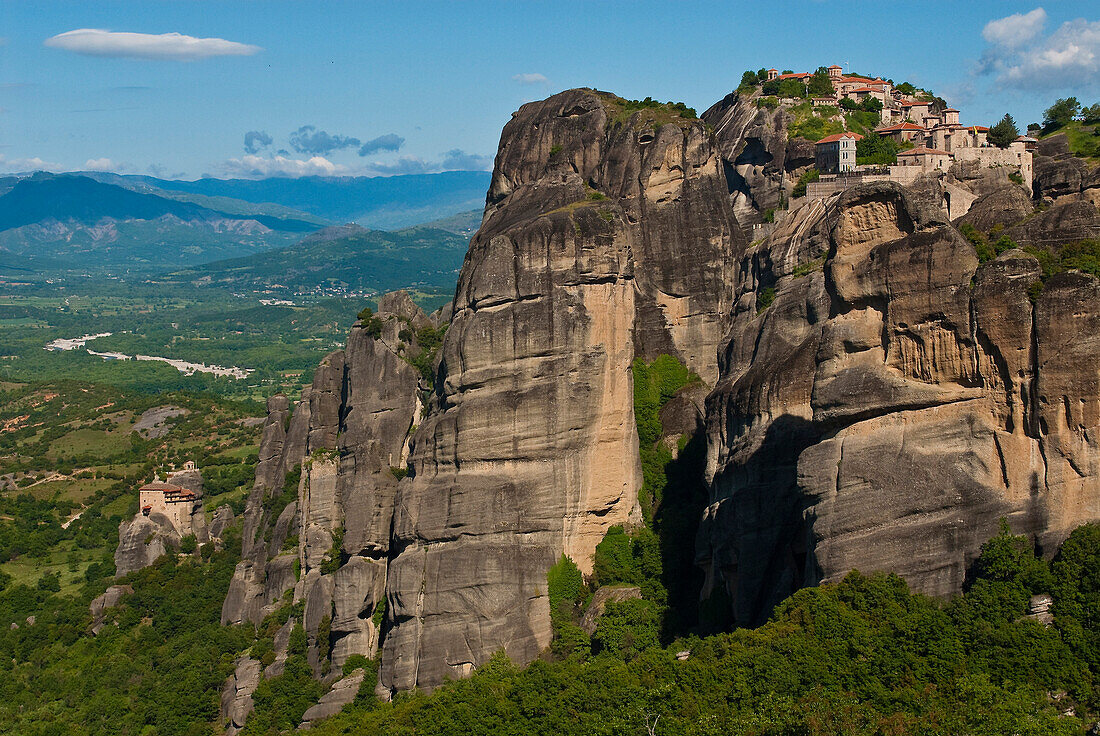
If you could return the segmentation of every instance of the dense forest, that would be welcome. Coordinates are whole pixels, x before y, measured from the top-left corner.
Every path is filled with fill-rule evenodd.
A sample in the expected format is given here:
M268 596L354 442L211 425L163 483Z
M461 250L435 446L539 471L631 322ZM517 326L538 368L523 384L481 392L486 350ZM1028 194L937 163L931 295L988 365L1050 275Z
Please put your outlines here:
M377 700L368 676L355 703L334 719L313 726L318 734L633 734L1080 734L1100 703L1097 677L1100 664L1100 525L1078 528L1050 562L1036 556L1029 541L1006 530L985 545L965 594L946 602L912 594L898 576L850 574L841 582L800 591L782 604L764 627L660 643L660 621L635 605L610 605L590 641L581 636L567 653L554 648L524 670L499 655L466 680L449 683L430 693L405 693L388 704ZM0 608L0 732L38 736L69 734L212 734L218 732L218 691L239 653L257 645L263 628L219 626L220 605L237 557L230 541L223 552L205 548L186 559L168 558L125 579L135 590L114 610L116 624L91 637L87 604L109 581L93 576L71 596L5 581ZM300 627L292 637L286 671L256 692L257 708L247 733L289 732L323 688L310 678ZM567 608L582 605L589 593L583 580L564 566L552 578L550 596ZM1025 615L1030 595L1053 595L1053 622L1049 627Z
M554 639L541 658L522 669L500 653L468 679L381 702L375 693L377 663L356 654L343 666L345 674L361 666L367 673L356 700L337 717L312 725L319 734L785 734L1081 734L1100 708L1100 524L1079 527L1050 560L1037 554L1032 542L1004 526L973 564L964 593L947 601L914 594L897 575L851 573L840 581L800 591L781 604L765 626L732 630L720 595L699 603L700 577L691 565L693 525L705 496L698 480L703 448L683 437L675 458L661 438L660 408L699 378L665 355L651 363L634 362L635 412L642 447L644 525L632 531L613 526L596 550L593 575L586 578L566 556L547 575ZM117 582L134 588L106 617L108 624L93 636L89 602L114 582L110 555L84 560L78 574L0 575L0 733L40 735L89 734L188 735L221 733L218 696L238 657L247 653L267 664L274 660L276 632L292 621L282 674L261 681L245 734L290 733L326 689L308 659L301 604L288 599L258 626L220 626L220 609L240 550L239 528L231 528L220 545L206 544L188 554L170 556ZM208 435L198 410L156 444L139 438L117 451L119 464L149 453L165 463L190 446L201 457L211 502L232 502L239 512L255 455L240 464L228 449L242 434ZM14 516L33 522L44 552L54 546L80 547L82 534L99 553L119 516L61 530L63 496L39 500L28 494L5 500ZM129 400L87 387L89 396L67 408L47 401L38 411L81 425L88 406L114 399L130 413L141 411L151 399ZM593 630L581 626L597 590L634 587L639 594L607 603ZM56 440L23 429L7 443L13 448L54 447ZM41 386L8 391L8 398L31 402L53 392ZM1028 615L1033 595L1052 597L1049 619ZM113 484L93 499L92 509L117 497ZM217 410L231 421L242 409L228 404ZM177 396L180 403L201 411L198 399ZM43 553L15 551L22 559Z

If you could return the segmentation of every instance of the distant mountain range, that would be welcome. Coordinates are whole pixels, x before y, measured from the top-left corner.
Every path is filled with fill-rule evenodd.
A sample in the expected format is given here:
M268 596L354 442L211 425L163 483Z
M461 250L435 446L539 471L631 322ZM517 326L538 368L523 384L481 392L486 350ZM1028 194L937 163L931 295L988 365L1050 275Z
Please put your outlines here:
M323 178L248 180L205 179L189 182L91 172L56 175L38 172L30 177L0 177L0 271L43 274L76 271L148 274L198 266L205 263L243 257L290 245L308 234L339 222L359 222L373 228L399 228L441 218L438 228L468 237L479 221L489 174L480 171L370 178Z
M294 245L260 254L210 263L183 270L162 278L167 281L184 281L199 286L219 287L234 291L272 291L279 294L325 294L383 292L404 288L435 293L452 291L467 250L468 238L463 235L432 227L416 227L394 232L368 230L356 225L327 228L309 235Z
M192 181L161 180L153 177L90 173L86 175L105 182L127 187L148 186L164 192L177 192L268 205L274 204L336 223L354 222L370 229L393 230L416 225L466 211L483 209L491 173L480 171L452 171L443 173L380 177L317 177L220 180L209 178Z

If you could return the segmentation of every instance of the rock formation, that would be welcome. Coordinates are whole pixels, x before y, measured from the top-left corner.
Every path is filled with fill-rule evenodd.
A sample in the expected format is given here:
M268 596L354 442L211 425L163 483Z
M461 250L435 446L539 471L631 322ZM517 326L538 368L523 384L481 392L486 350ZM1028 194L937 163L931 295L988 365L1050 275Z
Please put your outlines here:
M811 147L787 139L784 118L731 95L697 121L668 106L633 103L593 90L573 90L521 107L503 131L480 231L473 237L452 303L427 318L405 293L387 295L353 327L346 349L327 355L292 411L286 396L269 399L254 487L244 512L243 552L221 614L224 623L259 622L281 607L299 603L314 673L331 679L351 654L380 655L379 690L384 695L467 674L501 648L519 663L533 660L551 640L546 571L564 553L590 573L594 548L611 526L641 523L637 494L641 481L631 362L670 353L703 378L662 407L662 441L675 454L681 436L706 428L711 497L700 526L696 560L706 573L705 594L725 600L738 624L755 624L795 588L837 578L852 568L899 571L916 589L938 595L958 590L970 562L1002 517L1050 550L1077 524L1099 517L1100 281L1076 272L1045 280L1035 258L1016 248L985 264L947 218L1042 246L1092 227L1094 175L1047 177L1035 188L1041 210L1002 172L956 170L912 185L874 184L795 207L749 247L740 226L756 223L812 155ZM290 622L275 639L277 656L263 676L281 672ZM336 695L315 713L333 711Z
M757 107L754 96L733 92L702 114L702 119L714 129L715 143L720 155L736 219L750 234L751 225L764 222L764 211L780 207L800 173L814 164L815 154L814 143L803 138L789 138L787 128L791 116L782 109L771 110Z
M308 730L316 722L333 716L340 712L345 706L354 701L365 677L365 671L361 668L357 668L346 676L335 682L329 692L320 698L319 702L305 711L299 729Z
M957 591L982 542L995 533L1001 516L1049 551L1077 525L1100 516L1100 372L1100 281L1075 272L1052 277L1037 295L1041 268L1033 257L1015 249L980 267L974 249L941 216L895 185L865 185L795 212L769 238L743 256L733 325L721 355L722 379L707 401L711 498L699 544L699 562L708 572L708 588L725 587L739 624L760 623L772 606L799 586L837 579L851 569L898 571L919 591L940 595Z
M350 333L347 350L328 355L292 413L284 396L270 399L256 478L244 519L244 553L223 608L223 622L258 621L281 605L287 591L305 604L303 620L316 666L314 638L324 620L331 622L333 667L353 653L373 655L381 635L375 623L388 601L380 678L385 691L434 686L448 677L465 674L502 647L519 661L531 661L550 641L547 569L564 552L590 570L592 552L610 525L637 522L641 482L630 370L633 358L672 353L712 384L717 378L716 348L728 325L733 255L743 248L717 157L702 123L662 108L629 109L626 102L609 94L577 89L522 108L504 131L481 230L472 241L452 306L429 320L404 294L390 295ZM446 312L452 315L430 383L404 360L420 354L413 328L436 324ZM297 465L303 469L296 489L285 485Z
M517 661L531 661L550 641L546 572L563 552L590 571L593 551L609 526L638 520L636 492L641 483L629 366L635 356L676 355L708 382L716 379L715 350L730 306L730 257L744 246L732 217L719 161L702 123L669 114L667 110L631 112L622 100L603 93L577 89L523 106L503 130L482 227L474 237L461 274L428 415L413 439L410 479L398 488L387 589L391 607L380 675L382 687L394 690L425 687L465 674L503 647Z
M124 596L134 593L132 586L128 585L112 585L102 594L93 599L90 604L89 608L92 618L91 633L96 636L106 625L106 611L118 605Z
M169 473L166 482L194 493L194 500L189 502L184 518L176 520L156 511L147 516L140 510L132 519L122 521L119 530L119 543L114 556L117 577L148 566L170 550L178 550L183 537L194 536L200 545L210 540L205 518L205 512L202 500L203 482L201 472L190 463L191 467Z
M383 597L395 491L406 461L408 436L420 412L417 371L397 353L417 349L415 342L402 348L398 335L406 320L425 319L413 304L415 311L400 315L384 312L370 318L379 324L358 322L349 336L346 349L329 354L315 373L312 386L304 391L292 414L286 396L271 397L261 442L255 485L245 508L242 561L236 568L222 614L223 623L259 622L283 602L285 593L291 590L294 601L305 601L303 624L311 638L311 656L318 667L316 635L322 621L328 619L332 635L331 662L338 667L351 653L374 655L379 635L374 612ZM404 300L395 298L386 303L401 305Z
M220 721L224 725L226 736L236 736L243 728L247 718L254 706L252 696L260 682L262 665L259 661L246 656L238 659L235 666L234 674L229 677L222 689L220 708Z

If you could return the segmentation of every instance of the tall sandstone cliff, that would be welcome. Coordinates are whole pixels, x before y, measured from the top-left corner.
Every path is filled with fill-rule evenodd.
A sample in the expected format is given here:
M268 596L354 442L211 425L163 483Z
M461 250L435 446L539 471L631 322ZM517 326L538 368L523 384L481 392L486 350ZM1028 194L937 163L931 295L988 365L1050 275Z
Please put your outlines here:
M918 591L943 595L960 589L969 564L1003 517L1049 552L1078 524L1100 518L1100 281L1077 272L1054 275L1042 286L1038 260L1016 249L980 266L974 247L914 192L887 184L866 185L798 209L767 239L742 256L732 327L721 352L721 379L707 401L708 471L713 495L699 536L698 561L708 573L708 592L724 589L731 599L736 620L744 625L758 624L778 601L800 586L836 579L851 569L898 571ZM1004 204L992 197L967 216L974 220L1020 219L1031 209L1025 202L1013 213Z
M294 600L302 608L275 639L276 659L263 674L278 674L292 625L304 624L315 673L336 672L351 654L380 655L379 688L385 694L462 677L501 648L520 663L534 659L551 641L546 571L564 553L590 573L594 548L611 526L640 523L638 439L633 411L632 360L672 353L713 387L705 406L709 503L700 521L695 562L707 573L703 596L726 603L737 624L756 625L793 589L838 578L851 569L897 571L917 590L938 595L959 590L970 562L1003 518L1049 551L1078 523L1100 518L1100 281L1072 271L1042 281L1038 260L1017 249L981 265L975 249L946 218L947 187L966 191L966 225L1011 234L1022 245L1051 249L1090 232L1097 221L1095 176L1057 158L1030 195L1000 174L859 187L821 201L797 203L768 236L748 246L734 210L758 214L806 157L785 140L784 122L732 95L696 121L666 106L633 105L606 93L574 89L522 107L504 129L480 230L470 243L430 382L409 363L422 351L417 329L432 322L403 294L389 295L351 331L346 349L327 356L293 412L285 396L270 399L256 481L244 519L244 552L223 609L224 622L256 621ZM225 697L246 714L254 678L237 676Z
M744 247L731 215L717 157L701 122L644 110L631 114L611 95L576 89L523 107L504 128L481 230L474 236L462 271L427 418L414 437L410 479L398 489L388 590L392 625L384 643L380 681L391 690L434 685L446 677L464 674L502 647L516 660L529 661L550 643L547 570L563 552L588 571L595 546L610 526L640 520L636 495L641 483L630 368L634 357L673 353L709 382L717 379L716 351L730 306L732 256Z
M641 522L637 494L641 481L630 366L634 358L674 354L711 385L718 379L717 349L729 325L735 258L746 246L732 214L720 163L703 123L664 107L632 110L611 94L575 89L520 108L503 132L481 229L471 241L430 391L404 359L401 322L418 323L405 299L380 304L381 334L358 323L345 350L328 356L292 413L285 397L270 400L256 484L245 515L244 554L223 609L223 622L259 621L288 597L305 602L303 620L316 662L316 637L326 616L331 619L332 663L339 666L351 653L373 654L382 636L380 688L391 691L430 686L469 672L502 648L518 661L531 661L551 641L546 572L565 553L589 571L594 548L611 525ZM389 606L380 632L373 616L384 594ZM303 468L297 490L284 487L298 465ZM332 564L334 541L340 540L338 570Z

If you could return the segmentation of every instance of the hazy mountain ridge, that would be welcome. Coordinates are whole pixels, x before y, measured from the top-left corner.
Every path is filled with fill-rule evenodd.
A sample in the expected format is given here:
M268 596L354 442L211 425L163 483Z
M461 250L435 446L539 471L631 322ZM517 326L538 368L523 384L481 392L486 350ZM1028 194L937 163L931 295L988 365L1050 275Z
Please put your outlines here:
M120 176L124 181L154 186L161 190L235 199L255 203L276 204L336 222L354 222L373 229L398 229L482 207L491 173L482 171L453 171L433 174L421 174L386 177L319 177L248 179L225 179L204 178L194 181L163 180L144 176Z
M238 258L292 244L302 236L337 221L368 220L377 228L406 227L442 217L441 229L469 236L484 200L485 176L480 172L450 172L446 174L380 178L311 178L307 180L200 180L196 182L176 182L146 177L89 172L57 175L40 172L28 177L0 178L0 269L31 274L69 271L154 272L185 268L220 260ZM441 270L428 261L424 265L441 276L429 280L435 286L454 280L449 258ZM401 263L414 268L414 261L397 260L384 280L388 289L409 285L394 272ZM360 285L371 279L347 271L345 281Z
M187 280L199 285L218 286L236 291L281 289L289 293L309 293L321 287L347 292L382 292L400 288L425 288L432 291L449 291L453 288L466 251L467 240L464 236L436 228L420 227L393 232L367 230L356 225L327 228L307 236L294 245L258 254L209 263L170 274L167 278Z

